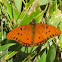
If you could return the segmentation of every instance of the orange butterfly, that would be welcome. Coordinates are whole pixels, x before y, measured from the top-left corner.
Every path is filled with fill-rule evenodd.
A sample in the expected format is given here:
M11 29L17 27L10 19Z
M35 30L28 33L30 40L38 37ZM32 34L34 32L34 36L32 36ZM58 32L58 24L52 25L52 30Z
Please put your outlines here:
M61 34L61 31L57 28L51 25L45 24L34 24L36 25L32 24L30 25L26 25L18 27L13 30L7 34L7 38L13 40L15 40L21 44L21 45L26 46L36 46L47 42L47 40L53 37L58 36Z

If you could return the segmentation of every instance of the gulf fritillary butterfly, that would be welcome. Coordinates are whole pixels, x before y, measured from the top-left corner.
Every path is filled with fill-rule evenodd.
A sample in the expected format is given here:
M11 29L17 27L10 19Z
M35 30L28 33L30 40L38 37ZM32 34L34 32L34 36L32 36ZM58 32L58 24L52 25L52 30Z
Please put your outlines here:
M51 25L45 24L34 24L36 25L31 24L30 25L26 25L18 27L13 30L7 34L7 38L13 40L15 40L21 44L21 45L26 46L35 46L46 43L48 39L53 38L51 37L59 36L61 33L61 31L57 28Z

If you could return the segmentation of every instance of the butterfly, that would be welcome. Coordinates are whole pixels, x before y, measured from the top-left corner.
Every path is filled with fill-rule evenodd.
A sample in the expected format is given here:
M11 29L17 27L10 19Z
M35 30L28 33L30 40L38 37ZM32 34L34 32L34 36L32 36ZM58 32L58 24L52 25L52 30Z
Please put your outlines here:
M28 46L28 47L40 45L46 43L47 41L48 40L53 37L58 36L61 34L61 31L57 28L51 25L45 24L28 24L30 25L26 25L18 27L14 29L7 34L7 39L14 40L18 42L23 46Z

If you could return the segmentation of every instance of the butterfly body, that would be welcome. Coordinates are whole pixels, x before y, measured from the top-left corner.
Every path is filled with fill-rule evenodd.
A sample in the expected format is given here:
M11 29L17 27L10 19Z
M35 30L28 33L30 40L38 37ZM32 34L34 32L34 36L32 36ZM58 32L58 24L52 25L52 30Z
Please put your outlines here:
M15 40L21 44L21 45L26 46L36 46L47 42L47 40L53 37L58 36L61 34L61 31L57 28L51 25L45 24L29 24L31 25L26 25L18 27L13 30L7 34L7 38L13 40Z

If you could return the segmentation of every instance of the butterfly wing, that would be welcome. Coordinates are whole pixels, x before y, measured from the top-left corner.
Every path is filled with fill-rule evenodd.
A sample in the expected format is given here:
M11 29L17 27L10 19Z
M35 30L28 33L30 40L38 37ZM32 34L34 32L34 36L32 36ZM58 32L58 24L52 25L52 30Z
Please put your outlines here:
M31 46L32 36L31 32L32 33L31 25L23 25L25 26L21 26L16 28L7 34L7 38L13 40L15 40L21 44L21 45L26 46Z
M45 43L46 43L47 40L53 37L57 36L61 34L61 31L57 28L51 25L45 24L37 24L36 27L35 32L36 30L34 41L35 41L34 45L39 45Z

